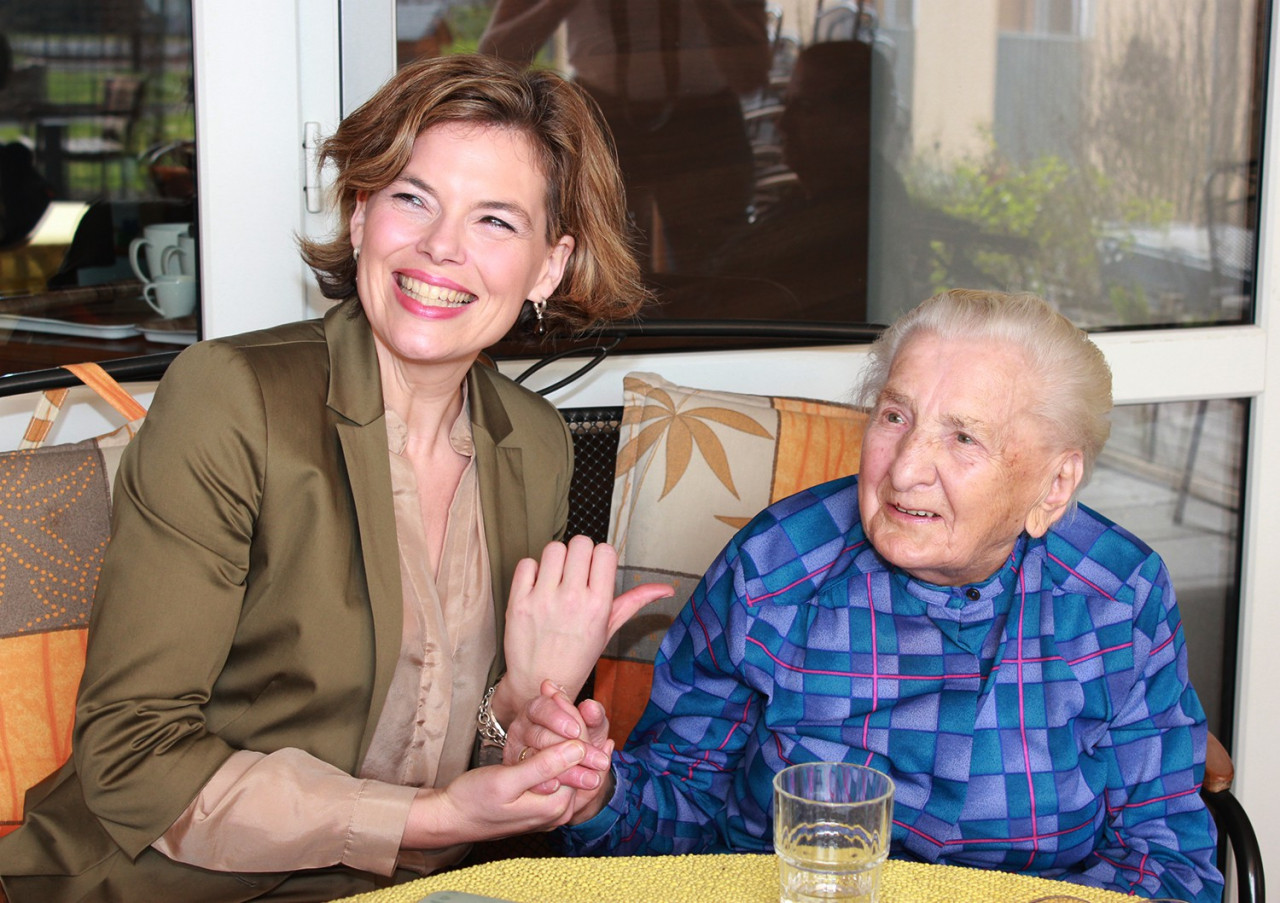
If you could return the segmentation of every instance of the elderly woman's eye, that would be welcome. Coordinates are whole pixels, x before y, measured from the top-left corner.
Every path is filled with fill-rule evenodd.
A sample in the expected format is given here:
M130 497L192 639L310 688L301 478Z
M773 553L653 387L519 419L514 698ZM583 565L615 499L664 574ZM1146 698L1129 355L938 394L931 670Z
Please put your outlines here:
M901 424L905 422L905 419L902 414L896 411L885 411L882 416L885 421L892 424Z
M958 443L962 445L972 445L976 444L976 440L968 434L964 433L958 433L956 438Z

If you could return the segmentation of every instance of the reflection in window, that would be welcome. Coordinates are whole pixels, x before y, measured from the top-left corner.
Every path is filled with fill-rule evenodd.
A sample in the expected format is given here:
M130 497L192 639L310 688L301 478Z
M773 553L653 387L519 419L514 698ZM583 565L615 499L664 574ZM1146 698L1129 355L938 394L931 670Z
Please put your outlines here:
M1240 495L1247 402L1240 400L1202 401L1122 406L1113 413L1113 430L1090 483L1081 494L1081 501L1133 532L1162 556L1173 578L1188 647L1192 681L1208 714L1210 730L1222 739L1230 735L1235 662L1241 510Z
M890 0L737 0L714 4L724 19L710 22L700 0L584 0L570 5L546 0L399 0L401 60L415 54L480 49L569 71L598 98L618 138L646 269L666 303L654 316L885 322L939 288L961 286L1036 291L1088 328L1246 322L1252 319L1263 4L1253 0L1137 4L1124 0L1011 0L913 5Z
M911 147L897 162L908 181L913 201L910 214L886 225L902 240L891 242L927 281L914 294L925 294L936 286L960 284L1034 290L1048 297L1085 327L1248 321L1251 317L1253 246L1255 240L1258 82L1256 55L1258 4L1228 0L1202 5L1178 3L1153 7L1110 0L1092 4L1088 34L1067 41L1038 27L1000 31L986 45L967 42L962 50L932 43L926 55L916 46L914 80ZM885 319L909 300L881 296ZM959 67L991 76L945 81Z
M999 0L999 24L1002 31L1066 35L1075 34L1081 27L1081 0Z
M0 5L0 328L0 373L46 367L66 362L130 356L193 341L196 335L197 263L193 227L195 198L193 82L190 0L48 0Z

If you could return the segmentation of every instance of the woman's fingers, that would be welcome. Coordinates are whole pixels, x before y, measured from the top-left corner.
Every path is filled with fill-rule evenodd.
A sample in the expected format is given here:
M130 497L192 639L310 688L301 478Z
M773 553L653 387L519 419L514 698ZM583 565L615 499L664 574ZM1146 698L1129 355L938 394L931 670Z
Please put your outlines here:
M607 639L611 639L620 627L633 617L640 609L657 600L674 596L674 589L671 585L656 583L645 583L626 591L614 599L607 626Z
M547 544L544 548L537 566L536 589L544 591L555 591L563 581L566 561L568 557L568 547L565 543L553 541Z
M578 707L580 715L587 730L585 738L593 747L603 750L605 756L612 756L612 741L608 740L609 730L609 723L604 706L594 699L587 699Z
M512 768L518 772L525 789L532 790L536 787L555 782L569 769L582 761L587 752L587 745L577 740L567 740L534 752L522 761L517 761Z
M617 567L617 555L615 549L607 543L601 543L594 546L590 562L590 570L587 576L587 584L593 592L605 594L605 597L612 597L615 586L615 579Z
M593 542L589 537L578 535L571 538L567 545L560 582L563 587L586 589L590 587L590 579L594 569L594 563L601 547Z
M512 597L523 597L528 595L532 590L539 572L539 563L531 558L524 558L518 562L513 573L511 592Z

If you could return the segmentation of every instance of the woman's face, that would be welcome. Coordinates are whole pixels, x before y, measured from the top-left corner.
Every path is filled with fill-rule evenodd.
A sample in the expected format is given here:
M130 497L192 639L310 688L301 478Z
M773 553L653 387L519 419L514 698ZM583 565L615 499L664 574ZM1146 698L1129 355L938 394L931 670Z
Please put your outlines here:
M859 493L862 522L871 544L891 563L930 583L955 586L984 581L1004 563L1022 530L1041 536L1063 512L1080 480L1082 455L1077 451L1056 452L1030 409L1030 400L1040 388L1038 379L1028 379L1028 361L1018 349L1005 343L964 339L946 339L924 332L907 340L893 361L887 385L878 398L864 437Z
M528 139L519 131L499 127L448 122L428 129L416 138L409 161L394 182L381 190L358 197L350 223L352 244L360 253L356 288L380 349L404 365L447 363L469 366L480 351L498 341L513 325L525 300L544 300L556 289L575 242L565 235L552 244L547 242L546 184Z

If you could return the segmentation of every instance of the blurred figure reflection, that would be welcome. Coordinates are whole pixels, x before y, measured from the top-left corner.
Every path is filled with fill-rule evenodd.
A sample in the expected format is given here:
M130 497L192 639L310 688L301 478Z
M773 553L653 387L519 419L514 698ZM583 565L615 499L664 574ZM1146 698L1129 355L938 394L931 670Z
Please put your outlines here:
M703 276L708 273L714 251L730 233L744 227L753 184L753 160L739 98L764 86L770 62L764 0L498 0L479 50L528 65L562 21L567 23L568 58L576 78L598 103L615 137L626 185L629 208L640 233L639 256L647 270Z
M800 53L788 85L784 110L778 122L785 164L798 177L798 190L765 211L756 223L727 242L717 261L718 272L770 280L788 289L805 319L856 322L866 321L870 272L891 279L890 250L874 239L888 231L881 219L908 202L904 185L880 148L891 134L892 85L888 66L872 68L876 53L872 45L859 41L834 41L811 45ZM871 212L877 211L877 227L870 228Z

